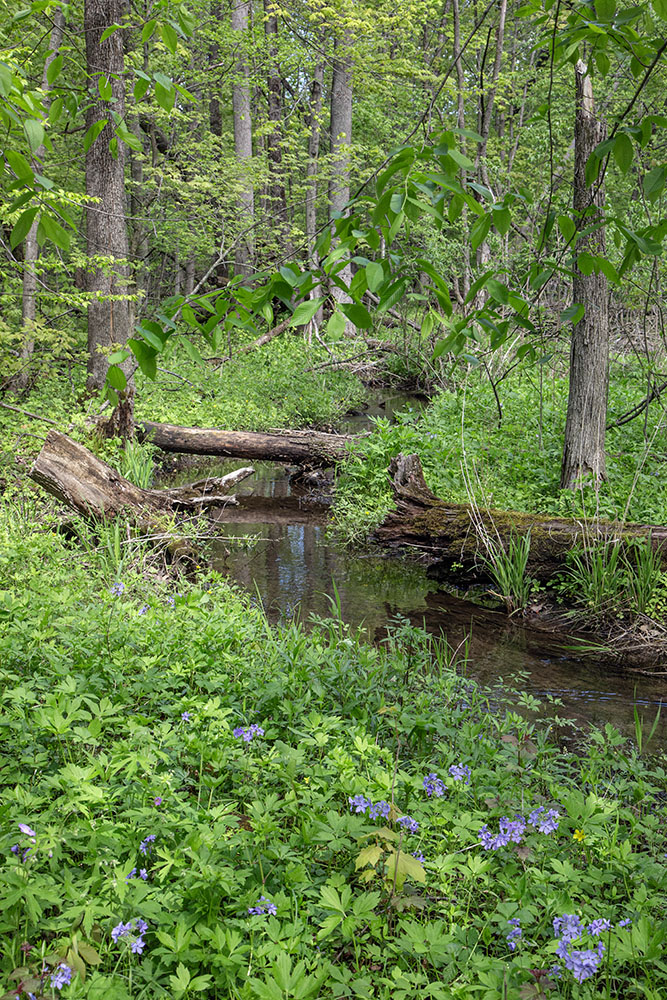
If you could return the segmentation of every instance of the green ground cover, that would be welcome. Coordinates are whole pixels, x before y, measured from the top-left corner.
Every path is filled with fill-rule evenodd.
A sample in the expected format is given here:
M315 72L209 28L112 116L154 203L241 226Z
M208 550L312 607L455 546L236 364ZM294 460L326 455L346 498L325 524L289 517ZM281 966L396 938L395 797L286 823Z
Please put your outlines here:
M502 684L489 693L465 678L465 664L400 622L383 647L363 644L340 621L318 622L308 636L298 624L270 629L260 609L213 577L189 584L164 579L138 544L109 545L109 536L68 542L49 525L48 512L26 504L5 507L0 524L0 680L4 707L0 723L0 986L7 994L100 999L190 997L278 1000L324 997L417 998L661 997L665 995L665 778L663 761L643 757L611 728L593 731L570 749L553 740L559 723L531 722L539 703Z
M392 501L386 472L390 459L400 452L418 452L430 487L439 496L454 503L468 503L472 495L481 506L568 516L599 516L653 524L667 524L667 452L664 446L667 417L658 404L650 408L646 425L641 417L607 433L607 481L599 491L588 489L571 492L558 488L567 399L568 379L525 366L510 374L498 387L503 416L499 426L498 405L486 374L475 370L450 388L439 391L425 411L403 413L394 425L383 419L377 420L373 434L361 443L359 459L350 463L338 487L336 511L341 532L352 539L360 536L382 520ZM641 400L645 389L638 370L629 365L618 367L610 384L609 422Z

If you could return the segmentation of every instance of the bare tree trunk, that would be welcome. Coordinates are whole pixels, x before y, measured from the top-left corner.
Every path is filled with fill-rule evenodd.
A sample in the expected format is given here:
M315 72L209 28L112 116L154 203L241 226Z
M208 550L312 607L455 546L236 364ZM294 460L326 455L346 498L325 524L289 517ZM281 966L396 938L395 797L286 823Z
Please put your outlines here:
M286 196L282 168L282 151L281 147L283 96L284 87L282 78L280 74L277 43L278 33L277 5L275 0L264 0L265 24L265 32L268 50L269 66L267 78L268 116L271 127L266 136L268 157L269 177L268 204L271 216L276 222L285 242L287 238L287 225L288 221Z
M454 54L457 83L457 124L459 129L465 129L465 107L464 102L465 80L461 55L460 10L458 0L453 0ZM469 231L467 207L464 205L462 213L463 241L463 251L462 272L458 298L461 305L463 305L470 289L471 279L469 240ZM462 185L465 186L465 178Z
M353 88L352 80L351 39L349 31L345 31L342 38L335 37L334 45L333 68L330 109L330 127L332 160L329 193L330 216L332 220L345 209L350 197L350 148L352 128ZM350 302L350 297L343 289L334 284L332 290L333 299L339 303ZM349 287L352 278L351 265L347 265L337 272L337 277Z
M569 393L560 486L573 489L582 479L590 476L596 484L606 477L605 434L607 412L609 344L607 280L602 273L584 276L575 265L573 281L573 302L584 306L584 316L574 327L571 340ZM597 182L591 187L586 184L585 167L592 150L604 139L606 132L604 122L595 117L592 82L586 65L580 61L575 66L576 96L574 190L573 205L577 228L581 231L603 216L604 186ZM593 255L605 254L604 228L600 228L593 233L577 237L576 253L588 252Z
M249 28L250 0L235 0L232 6L231 17L231 29L238 34L238 44L239 53L236 65L236 75L233 87L233 112L235 153L240 168L245 171L252 157L252 127L249 66L245 49ZM237 274L249 275L252 271L253 263L253 244L252 229L254 222L254 191L252 177L244 176L239 197L239 205L241 232L237 239L235 249L235 270Z
M324 64L319 62L314 69L310 99L310 130L308 148L308 160L306 169L307 185L305 200L305 214L306 234L308 242L309 256L313 258L316 229L317 175L319 151L321 132L321 117Z
M125 108L124 81L124 57L122 33L117 30L101 43L102 32L110 26L122 23L125 11L125 0L85 0L84 24L89 95L90 103L86 117L87 129L102 120L108 121L103 130L86 152L86 194L98 200L86 208L87 255L91 259L103 257L108 261L94 267L88 276L87 288L91 295L88 311L88 386L97 390L104 385L108 366L107 358L99 349L125 344L132 330L133 311L128 300L129 272L126 262L129 256L126 217L124 171L125 145L115 137L111 123L111 110L123 119ZM112 97L108 103L99 97L98 84L101 80L111 85Z
M35 219L27 234L23 246L22 320L22 341L20 355L22 362L27 363L33 354L34 348L33 329L36 316L36 297L38 280L35 266L39 256L39 247L37 241L38 219ZM62 10L58 9L54 14L48 54L45 61L41 88L47 93L44 99L44 110L48 111L50 100L48 93L50 89L47 72L61 45L64 31L65 21ZM23 366L12 381L12 387L21 390L28 384L29 374L27 367ZM45 154L45 145L40 145L33 155L33 160L41 161Z

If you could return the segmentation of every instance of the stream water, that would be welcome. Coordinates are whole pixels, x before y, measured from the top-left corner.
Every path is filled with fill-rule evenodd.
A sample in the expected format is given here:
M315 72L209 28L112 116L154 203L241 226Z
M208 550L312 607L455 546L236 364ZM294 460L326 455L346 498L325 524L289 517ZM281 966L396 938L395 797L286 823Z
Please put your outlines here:
M539 697L550 695L560 699L563 706L549 711L574 720L580 726L612 724L626 735L634 735L634 705L645 719L644 732L648 732L663 699L667 701L667 679L624 674L611 664L574 654L566 638L508 620L504 612L483 608L443 591L421 569L402 559L361 556L340 549L325 535L330 501L321 492L291 483L287 467L274 463L256 462L255 473L234 490L241 503L218 510L219 535L212 543L212 566L261 600L270 620L276 622L298 616L306 625L313 616L330 617L337 599L344 622L364 629L371 640L383 638L388 624L398 616L446 638L451 647L467 646L466 673L490 687L501 678L521 677L517 686ZM170 486L209 476L219 476L249 463L245 460L204 460L169 478ZM667 710L660 718L651 748L667 747ZM349 417L340 429L355 432L368 426L369 412ZM395 399L373 406L370 415L392 415Z

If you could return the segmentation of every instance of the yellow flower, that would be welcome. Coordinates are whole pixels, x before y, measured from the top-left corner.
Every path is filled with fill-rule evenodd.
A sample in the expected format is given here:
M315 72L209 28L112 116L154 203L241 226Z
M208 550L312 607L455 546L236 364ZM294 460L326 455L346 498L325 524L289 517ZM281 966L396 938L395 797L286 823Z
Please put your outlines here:
M579 842L583 842L585 839L585 834L583 830L575 829L573 835L573 839Z

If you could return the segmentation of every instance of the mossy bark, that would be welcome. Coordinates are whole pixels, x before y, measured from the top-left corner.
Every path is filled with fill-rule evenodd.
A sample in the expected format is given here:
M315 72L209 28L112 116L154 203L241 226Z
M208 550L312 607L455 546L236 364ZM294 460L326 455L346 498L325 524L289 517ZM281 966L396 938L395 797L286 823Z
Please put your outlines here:
M435 496L426 485L418 455L398 455L389 466L396 506L375 533L375 539L386 547L408 549L418 555L421 561L437 570L447 571L455 563L484 575L484 559L488 554L487 540L506 546L512 535L524 535L530 531L531 543L528 570L531 576L541 580L549 579L562 567L568 551L578 544L594 544L605 541L650 538L654 548L661 553L663 565L667 566L667 528L598 520L588 521L550 517L513 511L485 510L469 505L449 504Z

